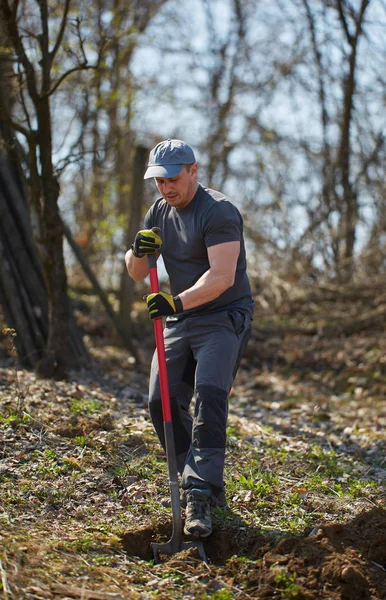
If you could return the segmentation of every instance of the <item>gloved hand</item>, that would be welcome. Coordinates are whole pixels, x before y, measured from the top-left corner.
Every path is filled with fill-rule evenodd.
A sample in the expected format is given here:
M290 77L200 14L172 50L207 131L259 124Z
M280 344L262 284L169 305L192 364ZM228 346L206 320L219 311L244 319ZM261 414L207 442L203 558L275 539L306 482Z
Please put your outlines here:
M146 300L150 318L155 319L164 316L169 316L183 311L183 307L181 299L177 296L173 297L172 295L166 293L160 292L146 295L144 298Z
M133 255L138 258L142 258L146 255L152 254L162 246L162 240L158 233L156 233L152 230L140 230L136 235L133 243L131 247Z

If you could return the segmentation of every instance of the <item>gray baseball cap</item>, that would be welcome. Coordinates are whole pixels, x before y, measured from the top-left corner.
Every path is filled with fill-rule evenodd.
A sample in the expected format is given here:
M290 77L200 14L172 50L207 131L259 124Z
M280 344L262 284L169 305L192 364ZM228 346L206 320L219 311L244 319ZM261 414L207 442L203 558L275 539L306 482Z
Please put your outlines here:
M181 172L183 165L196 163L196 161L193 150L189 145L182 141L177 139L168 139L156 145L151 151L149 157L148 167L144 176L144 180L152 177L167 178L176 177Z

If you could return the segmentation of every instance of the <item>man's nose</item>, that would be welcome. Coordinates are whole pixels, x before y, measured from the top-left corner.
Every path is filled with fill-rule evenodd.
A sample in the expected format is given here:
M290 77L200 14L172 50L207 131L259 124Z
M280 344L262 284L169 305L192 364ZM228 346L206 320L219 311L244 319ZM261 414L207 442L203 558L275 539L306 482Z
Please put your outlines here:
M163 187L164 193L167 194L170 190L172 186L172 183L167 180L165 182L164 180Z

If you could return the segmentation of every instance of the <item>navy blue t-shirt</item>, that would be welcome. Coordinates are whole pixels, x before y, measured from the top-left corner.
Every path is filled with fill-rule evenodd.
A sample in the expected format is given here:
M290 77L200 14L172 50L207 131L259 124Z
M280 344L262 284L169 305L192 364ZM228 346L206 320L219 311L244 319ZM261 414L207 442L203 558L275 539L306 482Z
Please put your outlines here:
M240 253L237 264L234 284L214 300L183 312L182 315L204 313L230 308L241 308L252 316L254 303L251 294L251 289L246 270L246 259L243 235L243 222L240 212L221 192L199 186L194 197L186 207L179 209L171 206L162 198L158 199L150 208L144 220L144 225L147 230L157 226L161 231L162 245L161 250L166 270L169 276L171 292L174 296L193 286L197 281L210 267L207 248L215 245L233 241L240 241Z

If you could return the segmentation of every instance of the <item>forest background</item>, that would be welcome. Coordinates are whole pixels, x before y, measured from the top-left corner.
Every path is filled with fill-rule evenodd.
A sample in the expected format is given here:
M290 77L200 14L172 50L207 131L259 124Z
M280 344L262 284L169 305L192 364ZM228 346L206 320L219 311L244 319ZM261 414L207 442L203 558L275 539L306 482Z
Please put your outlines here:
M284 282L348 284L364 280L381 281L385 270L385 7L382 0L321 2L308 0L265 3L257 1L196 1L187 6L174 1L78 3L11 2L1 1L2 57L1 99L3 136L2 159L21 168L11 171L27 201L34 245L38 248L47 295L47 307L33 299L31 314L48 313L49 327L36 323L37 332L28 333L15 314L9 280L12 267L2 274L2 302L9 326L18 325L20 338L32 336L31 346L19 349L33 364L39 359L41 371L65 368L71 356L64 356L63 347L74 347L72 354L79 359L80 342L66 344L70 311L67 299L67 278L72 289L86 286L90 281L119 296L112 315L129 347L134 293L123 267L123 257L148 205L155 197L154 183L142 185L141 174L148 150L161 139L173 136L187 140L197 151L202 183L226 192L244 213L249 269L255 292L266 289L268 295ZM3 201L5 214L11 212L9 184ZM63 232L73 246L62 249ZM16 269L25 280L26 263ZM18 255L14 240L5 242ZM92 272L85 276L84 262ZM79 267L79 252L85 260ZM32 280L26 287L37 288Z

